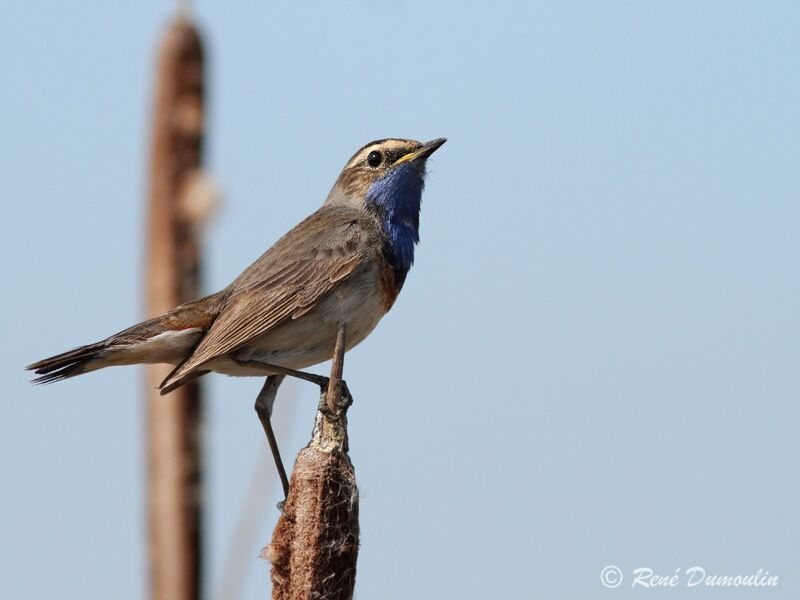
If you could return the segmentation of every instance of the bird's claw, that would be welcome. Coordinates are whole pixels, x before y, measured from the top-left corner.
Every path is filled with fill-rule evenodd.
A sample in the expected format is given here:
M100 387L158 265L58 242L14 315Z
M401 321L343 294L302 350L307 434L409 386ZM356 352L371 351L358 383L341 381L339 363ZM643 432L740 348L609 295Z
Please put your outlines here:
M277 503L277 507L283 518L287 520L291 523L295 522L294 518L286 512L286 508L287 498Z
M337 398L336 403L337 407L341 409L345 409L350 407L353 402L353 398L346 383L343 379L341 382L341 392L339 398Z

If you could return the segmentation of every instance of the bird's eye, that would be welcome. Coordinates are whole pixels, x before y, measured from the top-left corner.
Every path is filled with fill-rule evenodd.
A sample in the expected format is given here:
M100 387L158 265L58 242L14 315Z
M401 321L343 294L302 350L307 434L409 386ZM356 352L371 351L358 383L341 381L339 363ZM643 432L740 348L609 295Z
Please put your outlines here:
M367 158L367 162L370 167L378 167L381 163L383 159L382 154L378 151L373 151L369 153Z

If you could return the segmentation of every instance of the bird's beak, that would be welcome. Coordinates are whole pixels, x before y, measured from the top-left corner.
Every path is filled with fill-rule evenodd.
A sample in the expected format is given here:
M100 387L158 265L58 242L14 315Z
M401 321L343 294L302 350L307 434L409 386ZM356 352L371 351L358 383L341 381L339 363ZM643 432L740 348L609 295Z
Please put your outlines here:
M446 142L446 138L438 138L424 144L418 149L403 156L396 161L395 160L394 167L402 163L419 159L425 160L434 152Z

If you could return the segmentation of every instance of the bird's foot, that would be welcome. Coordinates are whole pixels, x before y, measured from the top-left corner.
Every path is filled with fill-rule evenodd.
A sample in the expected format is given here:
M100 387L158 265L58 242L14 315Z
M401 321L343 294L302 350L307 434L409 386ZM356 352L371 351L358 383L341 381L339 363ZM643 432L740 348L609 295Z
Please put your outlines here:
M328 404L327 397L329 382L324 385L320 385L320 389L321 397L319 407L320 412L329 419L337 419L343 411L349 408L353 402L353 398L347 385L346 381L342 380L339 394L334 398L332 404Z
M319 378L318 381L313 381L318 385L320 389L320 394L322 395L326 394L330 383L330 378L326 376L316 376Z
M295 519L286 511L286 507L287 499L283 499L285 500L279 501L276 505L282 517L289 521L291 523L295 523Z

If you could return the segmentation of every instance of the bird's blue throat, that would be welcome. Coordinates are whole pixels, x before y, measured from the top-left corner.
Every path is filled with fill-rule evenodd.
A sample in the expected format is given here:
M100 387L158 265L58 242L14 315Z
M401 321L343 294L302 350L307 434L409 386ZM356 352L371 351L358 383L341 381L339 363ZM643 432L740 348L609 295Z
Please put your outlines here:
M384 252L395 273L395 283L399 290L414 260L414 249L419 240L419 216L424 185L424 179L417 166L409 162L393 168L382 178L372 183L367 192L366 197L367 206L377 211L386 239Z

